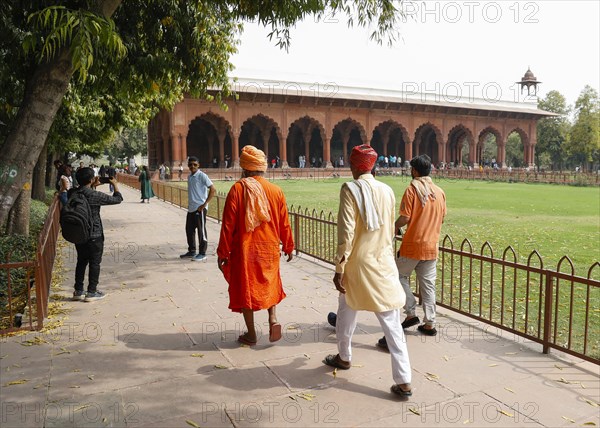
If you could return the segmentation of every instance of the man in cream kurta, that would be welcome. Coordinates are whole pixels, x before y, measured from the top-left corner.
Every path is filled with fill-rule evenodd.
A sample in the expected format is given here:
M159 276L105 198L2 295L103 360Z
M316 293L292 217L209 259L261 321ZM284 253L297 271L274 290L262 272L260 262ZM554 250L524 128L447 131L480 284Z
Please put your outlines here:
M357 311L364 310L371 311L375 313L383 329L392 358L392 370L395 383L392 387L392 392L404 396L410 396L411 370L406 343L400 320L400 309L405 304L405 295L400 283L398 272L394 257L394 240L395 197L393 191L389 186L374 179L370 172L377 158L376 152L368 145L354 147L349 159L354 181L343 184L340 194L340 206L338 214L338 247L334 283L340 292L336 331L339 354L327 356L324 363L342 369L350 369L352 356L351 341L357 322Z

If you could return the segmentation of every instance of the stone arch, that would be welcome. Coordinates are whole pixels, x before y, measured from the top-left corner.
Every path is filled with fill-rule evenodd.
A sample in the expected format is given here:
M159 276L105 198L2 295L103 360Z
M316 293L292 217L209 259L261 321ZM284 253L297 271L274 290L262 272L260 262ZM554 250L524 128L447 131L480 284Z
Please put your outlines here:
M473 156L471 156L471 160L474 165L485 165L487 161L484 154L485 145L489 135L495 136L496 148L495 157L489 160L490 161L496 160L497 162L502 163L504 155L502 147L504 143L500 132L494 126L489 126L480 131L475 147L475 152Z
M506 133L507 137L514 132L518 134L520 136L521 140L524 145L528 145L529 143L529 137L527 133L519 127L515 127L508 132Z
M406 148L410 142L409 134L405 127L393 120L387 120L380 123L374 128L370 145L371 144L377 153L386 156L392 156L392 155L401 159L406 159ZM401 160L397 162L400 167Z
M212 112L208 112L196 117L190 122L186 139L186 157L190 156L194 156L198 157L201 167L205 168L210 167L216 167L223 164L226 156L232 157L231 134L231 126L225 118Z
M309 166L311 162L311 158L314 156L316 160L324 157L324 151L325 131L323 125L317 120L307 115L292 122L289 128L286 144L287 161L291 167L300 167L299 156L304 156L305 166Z
M439 151L439 146L443 141L442 134L438 127L430 122L426 122L417 128L413 145L413 152L415 156L423 154L427 154L431 159L433 164L437 165L441 158Z
M338 122L333 128L331 142L331 158L335 159L343 156L346 164L352 149L354 147L358 145L367 144L368 142L365 129L361 123L349 117Z
M239 138L239 148L241 149L247 145L252 145L262 150L265 154L270 166L272 158L281 157L279 142L283 140L281 130L276 121L266 115L259 113L243 121Z
M530 145L530 141L528 135L524 130L517 126L513 128L506 133L506 144L509 145L510 143L509 138L514 132L518 135L520 139L520 147L522 150L523 155L522 159L506 159L507 163L513 166L522 167L526 167L534 163L533 158L533 149ZM511 151L514 153L514 146Z
M449 131L448 136L446 150L446 161L452 166L458 167L462 165L465 160L465 155L470 154L470 149L474 142L474 138L471 130L462 124L458 124Z

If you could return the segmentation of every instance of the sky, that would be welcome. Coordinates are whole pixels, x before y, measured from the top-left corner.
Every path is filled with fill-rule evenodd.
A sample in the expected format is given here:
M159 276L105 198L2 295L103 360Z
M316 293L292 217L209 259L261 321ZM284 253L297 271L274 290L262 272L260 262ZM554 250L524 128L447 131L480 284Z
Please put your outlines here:
M410 1L403 3L408 17L400 25L400 39L391 47L369 41L369 30L347 27L345 16L326 16L318 22L312 17L291 28L291 47L287 53L266 38L269 30L252 23L245 23L238 53L231 58L235 68L232 76L270 80L315 83L319 89L328 84L439 94L440 99L450 101L457 98L478 98L491 102L502 100L521 102L535 102L535 98L520 94L520 87L514 83L520 80L529 67L541 83L538 88L538 95L543 98L549 90L557 90L565 96L568 104L573 104L587 83L597 90L600 86L600 1L543 0L539 1Z

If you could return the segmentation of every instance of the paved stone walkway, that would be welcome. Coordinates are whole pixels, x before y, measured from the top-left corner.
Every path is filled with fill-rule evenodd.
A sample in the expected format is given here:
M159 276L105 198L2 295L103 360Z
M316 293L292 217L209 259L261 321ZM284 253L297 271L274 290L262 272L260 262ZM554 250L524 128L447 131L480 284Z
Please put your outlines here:
M65 269L63 287L56 298L63 299L70 310L62 325L50 332L3 338L0 344L0 427L84 427L289 426L470 426L582 426L587 422L599 427L600 378L598 366L566 356L543 355L539 346L446 311L440 311L438 337L424 337L411 328L406 334L413 371L413 398L403 402L388 392L392 382L389 355L374 346L381 333L375 315L361 312L355 338L353 369L334 373L321 362L327 354L336 353L335 332L325 321L327 313L338 306L330 267L299 257L281 267L287 298L277 307L285 338L273 345L264 333L254 349L238 345L235 338L244 331L242 316L228 311L227 285L217 267L214 253L220 225L210 220L208 228L210 244L208 262L181 261L179 255L187 250L184 229L185 211L155 199L149 204L140 204L138 192L123 186L124 201L121 205L102 208L106 240L100 288L110 294L106 299L94 303L70 302L75 262L73 247L65 244L62 252ZM268 334L267 313L263 310L255 319ZM41 344L26 347L37 339Z

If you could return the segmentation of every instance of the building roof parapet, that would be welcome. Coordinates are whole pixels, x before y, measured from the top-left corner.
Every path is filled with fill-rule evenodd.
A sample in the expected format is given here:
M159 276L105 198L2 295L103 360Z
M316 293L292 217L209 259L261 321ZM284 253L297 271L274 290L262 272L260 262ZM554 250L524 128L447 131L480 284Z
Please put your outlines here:
M311 100L313 104L324 105L340 105L353 107L370 106L376 108L383 106L393 106L398 110L445 110L492 111L548 117L557 115L537 108L537 97L529 97L524 101L519 102L493 98L478 98L471 95L473 85L467 85L469 92L467 96L457 93L462 89L457 87L455 93L417 92L418 84L404 86L403 90L372 88L353 86L341 86L333 82L321 83L314 83L295 81L269 80L239 77L231 82L232 89L239 95L239 99L257 102L295 102L307 100Z

